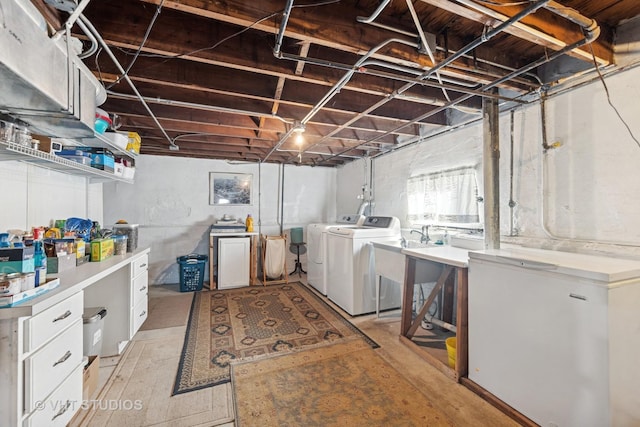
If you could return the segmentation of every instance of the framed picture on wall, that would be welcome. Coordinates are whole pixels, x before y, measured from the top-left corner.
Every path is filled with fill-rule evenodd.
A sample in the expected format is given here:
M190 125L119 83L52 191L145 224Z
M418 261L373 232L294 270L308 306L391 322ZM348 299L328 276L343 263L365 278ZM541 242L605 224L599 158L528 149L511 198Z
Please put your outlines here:
M252 174L210 172L209 180L210 198L210 205L252 205Z

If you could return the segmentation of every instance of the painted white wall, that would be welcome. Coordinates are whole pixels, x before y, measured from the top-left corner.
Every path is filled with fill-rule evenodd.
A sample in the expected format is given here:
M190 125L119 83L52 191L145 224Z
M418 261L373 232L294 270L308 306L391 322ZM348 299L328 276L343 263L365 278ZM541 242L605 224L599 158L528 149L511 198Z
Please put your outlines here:
M578 252L606 254L640 259L640 228L637 223L640 216L640 149L607 101L602 83L597 80L549 99L546 106L548 143L560 142L559 148L543 153L540 107L537 103L515 112L514 133L514 194L513 227L508 205L510 177L510 113L502 113L500 123L500 173L501 233L503 242ZM477 165L480 190L482 196L482 122L452 131L374 159L374 183L375 214L399 216L403 227L411 227L407 220L406 181L410 175L467 165ZM640 66L608 76L606 81L613 102L636 137L640 139L640 124L636 119L640 111ZM353 162L338 169L338 211L351 210L358 192L352 182L361 182L362 162ZM544 198L542 187L543 175L545 180ZM516 235L510 237L512 226Z
M154 284L179 283L179 271L176 257L192 253L208 254L210 225L226 214L244 220L249 212L254 218L255 230L264 234L280 235L280 179L284 172L283 229L287 235L292 227L304 226L312 222L323 222L336 216L335 189L336 169L289 166L280 166L272 164L231 164L226 161L143 155L136 159L135 185L116 182L104 184L104 216L106 226L111 225L120 219L139 225L139 246L151 246L149 280ZM249 206L214 206L209 204L209 172L242 173L253 174L253 204ZM292 271L294 264L294 255L288 252L287 268ZM301 262L306 266L306 256L302 255Z
M0 194L3 200L0 212L0 230L4 231L9 229L28 230L35 226L50 226L54 220L72 217L88 218L92 220L102 222L102 206L103 202L102 193L102 183L92 183L86 178L66 174L17 161L1 161L0 166Z

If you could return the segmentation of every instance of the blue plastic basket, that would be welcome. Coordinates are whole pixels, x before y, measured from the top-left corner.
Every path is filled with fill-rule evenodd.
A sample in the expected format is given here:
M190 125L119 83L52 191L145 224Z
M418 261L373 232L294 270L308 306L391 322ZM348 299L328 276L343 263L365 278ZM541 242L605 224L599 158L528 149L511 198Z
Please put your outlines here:
M206 263L208 259L207 255L190 254L185 256L178 257L177 261L180 265L180 291L182 292L197 291L202 290Z

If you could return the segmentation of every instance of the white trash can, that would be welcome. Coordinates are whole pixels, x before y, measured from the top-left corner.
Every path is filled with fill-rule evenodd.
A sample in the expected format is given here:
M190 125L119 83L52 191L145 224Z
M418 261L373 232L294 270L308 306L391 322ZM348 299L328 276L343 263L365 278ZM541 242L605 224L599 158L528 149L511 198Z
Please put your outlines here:
M104 318L107 313L107 309L104 307L88 307L84 309L83 318L83 355L88 356L97 355L101 355L102 347L102 340L104 324Z

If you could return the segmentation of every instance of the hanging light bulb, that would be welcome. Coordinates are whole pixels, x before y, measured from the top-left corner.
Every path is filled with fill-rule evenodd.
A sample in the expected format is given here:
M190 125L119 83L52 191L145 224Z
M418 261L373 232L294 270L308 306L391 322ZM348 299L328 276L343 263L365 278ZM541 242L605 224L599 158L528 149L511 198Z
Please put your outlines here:
M299 146L303 144L304 142L304 138L303 134L305 130L305 128L304 124L297 122L294 127L292 131L296 134L295 137L295 143Z

